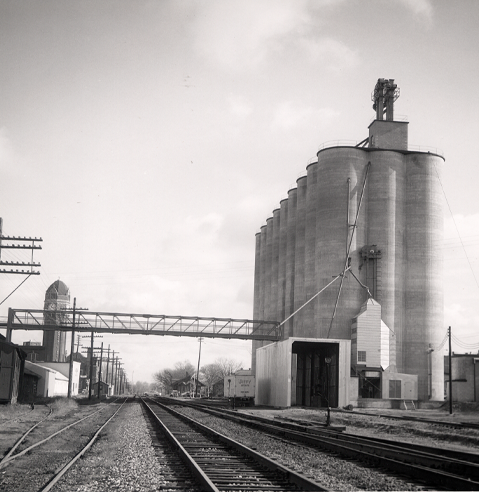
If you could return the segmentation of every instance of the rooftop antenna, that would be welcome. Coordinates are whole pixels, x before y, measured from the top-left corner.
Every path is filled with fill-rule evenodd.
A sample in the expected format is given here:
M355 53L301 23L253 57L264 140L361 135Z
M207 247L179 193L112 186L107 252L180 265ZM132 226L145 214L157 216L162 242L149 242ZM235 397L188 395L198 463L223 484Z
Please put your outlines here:
M376 112L376 120L384 120L384 114L386 114L386 121L394 121L394 103L398 98L400 94L400 90L394 82L394 79L379 78L373 91L371 97L373 104L373 108Z

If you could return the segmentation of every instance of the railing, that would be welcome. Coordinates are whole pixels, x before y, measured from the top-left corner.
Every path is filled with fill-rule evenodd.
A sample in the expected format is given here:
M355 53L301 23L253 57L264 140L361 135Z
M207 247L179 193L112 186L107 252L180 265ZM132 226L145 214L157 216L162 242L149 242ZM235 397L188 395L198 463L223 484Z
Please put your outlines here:
M329 148L340 147L355 147L363 141L341 140L336 140L334 141L329 141L322 143L318 149L318 152L325 149ZM407 152L415 152L430 153L438 155L444 158L444 152L440 148L427 146L409 145L408 146ZM357 147L360 149L367 149L371 147Z
M444 153L441 149L434 147L424 146L412 145L408 145L408 151L413 151L417 152L430 153L436 154L442 157L444 157Z
M355 146L362 142L363 141L351 140L334 140L332 141L328 141L321 144L318 149L318 152L322 150L327 148L340 147L357 147Z
M272 321L225 318L215 318L188 316L177 316L142 314L113 313L82 311L75 311L75 323L73 327L73 310L54 311L9 309L8 329L60 331L69 331L73 330L81 332L139 334L167 335L256 340L267 340L276 341L281 339L282 331L278 322Z

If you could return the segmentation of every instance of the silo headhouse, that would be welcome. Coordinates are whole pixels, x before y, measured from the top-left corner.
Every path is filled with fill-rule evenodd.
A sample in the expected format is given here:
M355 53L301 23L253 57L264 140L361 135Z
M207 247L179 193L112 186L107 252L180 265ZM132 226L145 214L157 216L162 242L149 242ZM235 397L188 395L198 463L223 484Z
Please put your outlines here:
M256 236L254 310L254 319L286 321L283 325L283 341L273 343L253 341L252 366L257 376L257 404L321 406L341 406L351 403L366 407L371 400L410 401L444 400L444 379L443 354L439 349L443 336L443 205L440 178L444 164L444 157L435 152L423 152L410 149L408 145L408 122L394 118L394 104L399 95L399 90L393 79L378 79L372 95L375 119L369 126L369 136L356 146L342 145L320 148L316 160L308 166L306 175L301 177Z

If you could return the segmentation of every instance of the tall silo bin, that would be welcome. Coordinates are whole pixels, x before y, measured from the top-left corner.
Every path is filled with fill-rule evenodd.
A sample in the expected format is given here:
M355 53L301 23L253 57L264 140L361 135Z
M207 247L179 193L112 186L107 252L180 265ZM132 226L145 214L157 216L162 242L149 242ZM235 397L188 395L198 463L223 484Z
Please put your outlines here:
M266 238L265 261L265 290L264 313L264 319L267 320L273 319L273 315L271 307L272 305L272 281L273 259L273 217L269 217L266 221Z
M440 182L443 165L443 158L437 155L426 153L412 153L407 156L406 163L407 167L406 208L407 219L406 224L407 263L406 278L406 314L404 339L402 356L404 372L419 375L418 384L419 398L425 400L429 397L433 400L444 400L444 385L443 354L438 348L445 334L443 298L443 259L442 252L443 230L443 199ZM428 372L428 362L430 366L430 376Z
M364 150L348 147L336 147L322 150L318 154L318 205L316 229L316 260L318 291L329 283L336 276L342 273L347 263L346 251L347 245L351 244L349 255L353 271L358 272L359 263L358 244L362 247L366 220L366 208L363 204L367 198L367 188L365 190L358 220L357 227L353 227L368 167L368 154ZM351 319L358 314L361 304L364 300L364 293L350 273L346 275L342 283L340 278L318 296L317 311L318 315L316 320L319 325L318 338L350 338Z
M261 311L261 243L261 232L258 232L255 236L255 259L254 282L254 294L253 315L253 319L258 320L262 320L263 318ZM255 339L252 343L252 349L254 355L256 350L260 345ZM254 361L254 367L255 365L255 359ZM253 372L255 369L253 367Z
M267 258L268 254L267 243L267 224L260 227L260 254L259 283L259 290L260 294L259 298L258 319L267 321L265 301L266 303L267 285ZM256 349L263 346L263 342L254 340L252 344L252 370L255 371L256 365Z
M288 199L283 199L280 203L280 226L279 249L278 285L278 292L277 296L278 300L276 321L281 321L285 320L286 298L285 300L286 284L286 273L287 251L288 216Z
M260 289L261 267L260 261L261 255L261 234L259 231L255 236L255 257L254 280L254 296L253 315L253 319L262 319L260 312Z
M304 283L305 267L305 221L307 180L307 176L302 176L297 181L297 197L296 220L295 267L294 304L294 311L300 308L305 303L305 287ZM293 318L293 333L289 336L302 336L303 330L303 311L299 311Z
M317 291L315 266L316 252L316 218L318 199L317 179L318 169L318 163L314 162L307 166L307 183L305 213L305 236L304 283L305 301L311 299ZM318 337L317 325L314 316L314 304L311 302L302 309L303 325L302 336L314 338Z
M296 230L297 204L297 188L293 188L288 191L288 210L287 233L287 246L286 269L285 302L285 315L284 319L287 319L294 311L295 262ZM289 338L293 333L293 325L294 321L293 318L288 320L283 327L284 339Z
M368 199L366 205L368 214L367 231L367 239L363 242L365 250L361 255L361 280L369 287L372 297L379 302L382 308L382 319L390 331L389 357L390 365L396 365L396 344L402 340L404 328L406 251L405 247L406 219L405 199L406 167L403 153L389 150L379 150L369 153L371 165L368 181ZM374 261L375 267L371 275L368 271L373 265Z
M279 261L280 239L280 209L275 209L273 212L273 230L272 261L271 293L271 303L269 320L279 320L278 307L278 293L279 289L278 285L279 271Z

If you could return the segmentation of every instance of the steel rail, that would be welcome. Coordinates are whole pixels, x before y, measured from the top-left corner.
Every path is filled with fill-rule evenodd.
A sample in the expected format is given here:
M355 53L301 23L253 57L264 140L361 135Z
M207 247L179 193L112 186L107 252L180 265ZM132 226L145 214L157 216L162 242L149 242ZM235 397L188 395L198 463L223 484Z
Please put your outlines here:
M418 417L412 416L402 416L385 414L377 413L371 413L354 410L354 412L340 409L332 409L332 411L337 413L349 415L360 415L373 417L377 417L395 420L411 421L415 422L426 423L433 425L437 425L459 429L479 429L479 425L478 423L459 421L454 422L443 420L438 420Z
M452 490L479 490L479 482L475 481L479 478L479 467L476 461L478 456L471 453L471 461L465 461L467 453L462 453L462 460L444 456L430 448L426 451L409 447L401 448L402 443L396 442L381 443L367 438L342 434L337 432L320 429L302 431L293 429L296 424L265 422L269 419L240 416L236 412L220 411L205 408L172 399L170 403L194 407L220 418L227 419L265 431L292 440L331 451L356 460L361 459L422 481L426 480L437 485L446 486Z
M8 460L12 454L13 454L16 449L24 440L36 427L49 418L52 414L52 409L50 406L48 415L44 418L32 426L18 439L14 445L8 452L0 461L0 467L3 462Z
M172 446L176 449L183 461L201 485L205 492L219 492L219 490L197 464L193 458L172 433L159 417L154 412L150 406L142 398L142 402L150 415L161 429Z
M35 448L41 445L55 437L61 433L104 410L109 407L105 407L91 413L88 415L62 428L45 438L31 445L20 452L16 454L12 455L10 453L2 458L0 462L0 469L5 467L17 458L22 456L26 454ZM20 444L23 439L34 429L30 429L20 438L20 442L17 443ZM19 447L16 444L15 447Z
M191 426L193 426L203 434L211 435L227 446L234 449L243 455L253 459L253 460L269 470L280 474L289 482L302 490L317 491L328 491L327 488L290 469L251 449L236 441L225 436L193 419L186 416L154 400L150 400L176 418L181 420ZM221 490L247 490L245 488L238 485L238 487L220 487ZM267 490L272 487L259 487L253 490ZM220 480L221 473L215 479ZM236 481L233 477L228 481ZM278 490L278 486L273 486L274 489ZM212 478L213 483L216 480Z
M101 426L89 441L82 449L79 453L78 453L62 468L57 472L54 476L39 492L48 492L63 476L76 462L76 461L86 453L94 443L100 433L108 424L120 411L127 400L125 400L120 406L114 414L108 418L106 422Z

